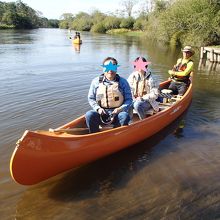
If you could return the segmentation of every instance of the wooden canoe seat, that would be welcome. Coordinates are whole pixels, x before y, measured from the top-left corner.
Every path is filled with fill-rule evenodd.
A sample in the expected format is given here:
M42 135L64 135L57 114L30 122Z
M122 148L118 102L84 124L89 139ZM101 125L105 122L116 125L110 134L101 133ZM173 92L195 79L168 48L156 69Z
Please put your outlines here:
M152 108L150 109L146 112L146 115L152 115L156 113L156 111ZM133 114L137 114L136 110L134 108L133 110Z
M108 130L113 128L113 124L108 124L110 125L101 124L103 125L99 125L100 132L101 131L103 131Z

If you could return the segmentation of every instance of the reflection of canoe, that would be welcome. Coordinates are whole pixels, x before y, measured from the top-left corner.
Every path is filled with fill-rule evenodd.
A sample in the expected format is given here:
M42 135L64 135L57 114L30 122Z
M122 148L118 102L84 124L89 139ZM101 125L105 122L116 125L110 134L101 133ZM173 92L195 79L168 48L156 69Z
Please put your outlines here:
M168 103L161 103L161 110L157 113L150 116L143 120L139 120L137 116L134 113L133 121L130 125L116 128L102 128L102 131L94 134L88 134L88 130L86 127L84 115L58 128L59 132L43 131L26 131L18 142L10 161L10 169L13 179L17 182L24 185L30 185L38 183L60 173L87 163L118 151L129 146L139 142L153 135L168 125L183 113L190 105L192 97L192 82L184 96L175 98ZM169 81L167 81L160 84L161 88L167 88Z
M82 39L81 41L78 37L77 39L75 39L71 42L74 44L82 44Z
M75 50L75 51L79 53L80 51L81 44L73 44L73 46Z

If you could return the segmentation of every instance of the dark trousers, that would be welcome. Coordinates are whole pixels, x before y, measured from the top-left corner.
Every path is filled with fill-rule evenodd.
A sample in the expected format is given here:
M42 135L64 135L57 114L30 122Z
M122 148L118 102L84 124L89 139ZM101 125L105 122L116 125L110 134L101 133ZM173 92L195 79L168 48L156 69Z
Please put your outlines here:
M184 95L185 92L187 88L187 83L183 82L171 81L171 82L168 89L171 89L172 90L174 95L182 95L180 96Z
M87 112L85 116L86 118L86 123L89 129L90 133L94 133L99 131L99 125L103 125L102 124L99 113L93 110L91 110ZM118 126L128 125L128 124L130 120L129 114L126 112L120 112L119 114L115 116L112 125L113 123L114 127L120 127Z

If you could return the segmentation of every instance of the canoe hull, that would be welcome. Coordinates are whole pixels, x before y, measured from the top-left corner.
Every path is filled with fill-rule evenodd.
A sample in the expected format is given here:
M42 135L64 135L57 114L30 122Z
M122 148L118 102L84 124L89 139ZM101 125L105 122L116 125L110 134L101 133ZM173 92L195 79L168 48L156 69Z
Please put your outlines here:
M167 126L182 114L190 105L192 98L192 84L182 99L177 103L171 107L152 116L143 120L134 123L130 125L117 128L93 134L81 135L70 135L64 134L56 135L53 133L47 133L43 135L37 132L27 131L24 134L17 145L11 159L10 166L11 175L16 182L25 185L30 185L38 183L60 173L101 158L135 144L155 134ZM85 120L83 116L59 128L67 128L76 124L80 121Z

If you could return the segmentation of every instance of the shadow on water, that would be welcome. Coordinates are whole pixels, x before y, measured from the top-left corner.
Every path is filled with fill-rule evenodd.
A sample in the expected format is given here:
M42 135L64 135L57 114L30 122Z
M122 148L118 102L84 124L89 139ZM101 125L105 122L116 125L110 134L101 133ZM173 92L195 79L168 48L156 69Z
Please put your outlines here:
M142 142L135 145L131 147L109 156L89 164L85 166L69 172L63 177L50 189L49 193L49 197L56 200L65 201L71 201L69 200L79 201L84 199L96 197L103 192L106 194L109 194L113 191L124 187L132 176L139 171L148 164L152 162L151 152L154 147L169 134L173 133L177 138L183 135L183 125L182 120L186 113L186 112L171 124L158 133ZM165 148L162 153L166 153ZM170 147L168 150L167 151L170 151Z

